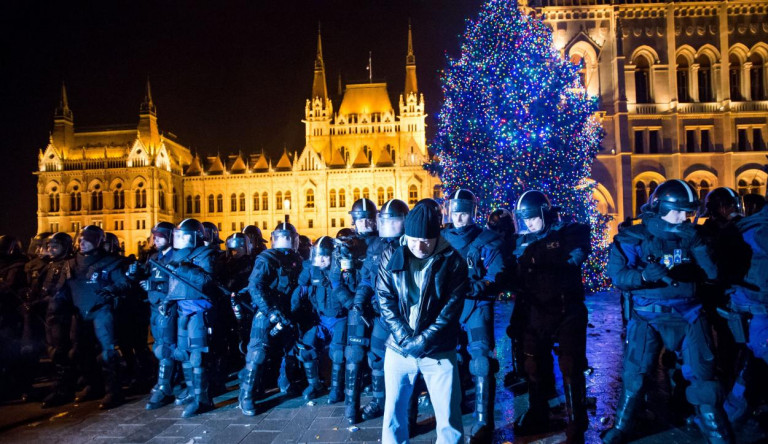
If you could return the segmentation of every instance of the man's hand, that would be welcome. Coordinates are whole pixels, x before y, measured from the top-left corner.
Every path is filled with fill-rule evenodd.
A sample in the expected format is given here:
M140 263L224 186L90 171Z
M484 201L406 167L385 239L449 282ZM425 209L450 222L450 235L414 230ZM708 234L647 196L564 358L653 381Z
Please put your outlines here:
M656 263L649 263L642 272L642 278L645 282L654 283L658 282L664 279L668 274L668 269L664 266L660 264Z
M401 346L403 352L413 357L418 358L422 357L424 353L426 346L424 339L422 335L408 337L402 341Z
M151 285L149 280L143 280L139 282L139 286L145 291L150 291Z

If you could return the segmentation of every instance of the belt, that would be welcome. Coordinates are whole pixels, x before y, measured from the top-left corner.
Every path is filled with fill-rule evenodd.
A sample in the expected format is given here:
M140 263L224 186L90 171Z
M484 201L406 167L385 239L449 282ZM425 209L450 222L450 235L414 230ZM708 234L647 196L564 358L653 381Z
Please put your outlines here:
M671 313L677 311L673 307L655 304L651 304L646 306L635 306L632 308L636 311L644 312L659 313Z
M759 304L741 305L731 304L731 309L736 312L756 314L763 315L768 314L768 309L765 305Z

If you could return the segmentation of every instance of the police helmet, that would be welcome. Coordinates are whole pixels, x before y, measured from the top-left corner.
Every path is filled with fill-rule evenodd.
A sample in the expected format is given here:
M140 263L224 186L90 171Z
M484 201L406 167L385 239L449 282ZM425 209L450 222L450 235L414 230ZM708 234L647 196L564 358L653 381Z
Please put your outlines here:
M22 254L21 244L19 240L14 236L10 235L2 235L0 238L0 256L6 257L15 256Z
M514 232L515 228L513 216L511 212L503 208L495 209L488 217L487 222L487 228L499 234L504 234Z
M315 243L312 247L311 252L310 258L312 265L319 266L319 257L325 256L330 257L332 256L334 249L334 244L333 239L327 236L321 236Z
M103 248L107 253L113 254L117 254L121 255L123 252L119 240L116 235L108 231L105 235L105 240Z
M751 194L745 194L742 198L744 206L744 212L747 217L758 212L764 207L766 203L766 199L762 195L749 193Z
M212 245L218 247L219 243L220 244L224 242L220 239L219 231L217 225L211 222L203 222L204 236L204 240L208 245Z
M175 225L169 222L163 221L159 222L152 228L151 233L153 236L157 236L162 237L171 242L172 240L172 235L175 228Z
M398 237L404 234L404 220L409 211L408 205L400 199L392 199L384 204L379 212L377 225L380 237L391 238Z
M451 214L456 213L466 213L470 214L471 218L475 217L477 205L474 193L467 189L459 189L450 195L448 202L449 210Z
M350 237L354 236L354 230L348 227L346 227L341 229L337 232L336 237L338 239Z
M61 246L61 254L57 256L52 256L55 260L69 255L72 253L73 245L73 241L72 237L68 234L63 232L57 232L50 237L49 242L49 247L54 246Z
M234 233L227 238L225 243L227 250L232 250L243 249L245 255L250 254L250 241L247 236L243 233Z
M368 219L375 220L377 212L377 208L372 200L364 198L356 200L353 204L349 213L352 217L352 220L355 221L361 219Z
M99 248L103 246L106 240L106 235L103 229L95 225L88 225L81 229L78 238L83 239L91 243L95 248Z
M304 235L299 235L299 241L298 252L304 260L308 260L310 256L311 252L312 244L310 238Z
M198 246L204 245L205 231L203 224L199 221L193 218L189 218L182 221L174 230L174 249L194 248ZM192 237L188 242L179 237L177 240L177 235L188 235Z
M672 179L664 182L657 187L650 197L649 202L641 207L641 211L646 212L651 212L663 216L673 210L677 211L694 212L699 209L700 203L694 191L685 181L677 179Z
M47 247L48 242L53 233L49 232L42 232L33 237L30 242L27 252L27 255L31 257L34 256L42 256L46 255Z
M293 225L287 222L280 222L272 232L271 234L272 242L272 248L289 248L295 251L298 249L299 237L297 230Z
M718 187L708 193L705 198L704 210L702 216L707 217L720 218L720 208L730 209L734 212L743 215L744 211L741 198L736 191L728 187Z
M255 225L248 225L243 229L242 233L246 235L250 239L254 242L267 242L263 237L261 230Z

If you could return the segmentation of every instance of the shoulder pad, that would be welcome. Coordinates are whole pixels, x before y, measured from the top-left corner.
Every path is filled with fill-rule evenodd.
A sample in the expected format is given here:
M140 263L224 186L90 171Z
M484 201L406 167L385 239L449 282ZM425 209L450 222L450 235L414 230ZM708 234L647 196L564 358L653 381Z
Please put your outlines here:
M646 228L641 224L637 224L623 229L616 234L614 238L624 243L638 243L643 240L647 239L649 234Z

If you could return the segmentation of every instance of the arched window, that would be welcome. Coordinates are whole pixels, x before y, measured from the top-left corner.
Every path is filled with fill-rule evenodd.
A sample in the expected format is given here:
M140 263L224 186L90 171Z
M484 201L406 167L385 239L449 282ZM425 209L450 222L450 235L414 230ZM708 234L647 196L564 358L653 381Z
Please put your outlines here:
M239 196L239 211L241 212L245 212L246 210L246 198L244 193L241 193Z
M370 199L370 193L368 188L367 187L362 190L362 197L366 199Z
M260 211L260 196L259 192L255 192L253 195L253 211Z
M442 189L441 185L434 185L433 190L433 194L432 198L436 200L441 198L442 196Z
M268 193L264 192L262 194L262 211L267 211L269 208L269 204L268 206L269 201L268 197Z
M231 207L230 211L232 212L236 212L237 210L237 202L238 204L237 195L234 193L232 193L230 197L230 207Z
M186 213L189 214L193 213L193 208L192 197L193 196L190 195L186 196Z
M578 67L579 71L578 72L581 86L586 88L586 74L587 70L585 61L580 54L572 54L570 58L570 62L574 65Z
M309 209L314 209L315 207L315 197L314 192L311 188L306 191L306 198L305 207Z
M751 100L766 100L766 97L764 81L764 59L758 54L753 54L749 57L752 64L750 71L750 84Z
M359 200L360 198L360 189L358 188L354 188L353 193L353 202Z
M208 199L208 213L214 213L215 211L215 198L213 194L209 194Z
M692 189L697 192L700 201L704 202L705 199L710 190L710 183L706 180L701 180L699 183L695 180L690 180L687 182Z
M645 56L641 56L636 59L635 74L635 81L636 103L651 103L652 99L651 94L651 84L650 73L651 69L649 60Z
M292 208L291 201L291 193L290 191L286 191L284 195L284 196L283 200L287 200L289 205L289 208L285 208L287 209Z
M177 192L177 190L174 186L173 191L172 199L173 201L173 209L174 213L178 213L179 211L179 203L180 197Z
M329 207L332 208L336 208L337 205L336 192L334 189L331 189L329 193Z
M95 184L91 192L91 211L99 211L103 210L103 194L101 188L99 184Z
M690 90L690 68L688 58L680 54L677 58L677 69L676 73L677 77L677 97L679 102L683 103L691 101Z
M392 187L388 187L387 190L387 200L392 200L394 197L394 192Z
M60 208L60 195L57 191L57 188L53 188L52 192L49 195L49 212L59 212Z
M738 56L732 53L729 57L729 92L731 101L743 101L743 96L741 92L741 68L742 70L741 62Z
M158 206L160 210L164 210L166 209L165 200L165 192L162 186L162 185L159 186L158 197Z
M70 210L73 211L81 211L82 207L82 197L80 192L78 191L73 191L70 195Z
M410 185L409 187L408 200L408 204L411 206L415 205L418 201L418 189L416 185Z
M201 213L201 197L200 195L196 195L195 197L194 208L194 213L199 214Z
M283 209L283 205L282 192L280 192L278 191L275 196L276 204L275 206L276 210L281 210Z
M385 192L384 190L381 186L377 191L377 203L379 207L381 207L386 203L385 200Z
M647 202L648 196L646 188L645 183L638 181L635 185L635 208L634 212L635 216L639 215L641 211L641 207Z
M713 95L712 68L712 63L709 57L705 55L701 55L697 60L699 65L698 76L698 84L699 102L711 102L714 100Z
M342 208L346 208L346 194L345 189L341 188L343 189L339 189L338 195L339 203L339 207Z
M223 206L224 208L223 199L223 195L218 193L216 201L217 205L217 212L219 213L223 213Z

